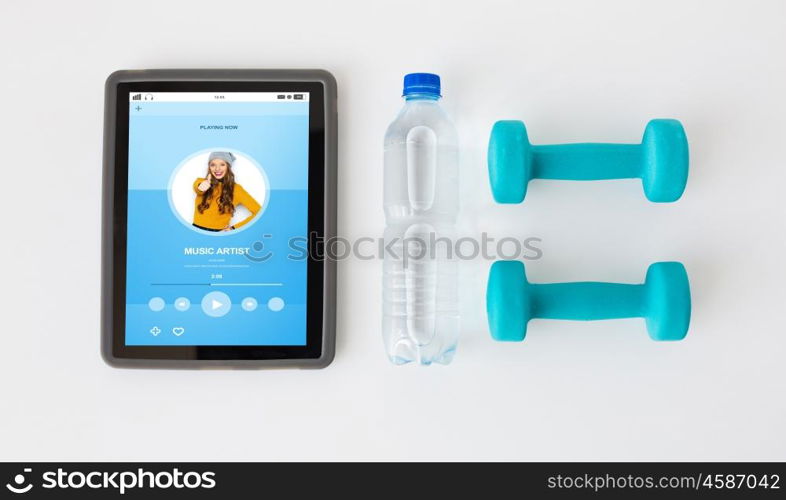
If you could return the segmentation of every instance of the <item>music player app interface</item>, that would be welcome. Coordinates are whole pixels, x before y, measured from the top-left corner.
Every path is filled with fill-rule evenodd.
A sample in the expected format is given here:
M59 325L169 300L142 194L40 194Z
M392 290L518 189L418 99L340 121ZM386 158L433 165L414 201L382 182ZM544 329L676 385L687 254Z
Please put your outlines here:
M158 92L129 94L129 140L126 303L126 345L184 346L213 345L239 346L306 345L306 320L309 104L309 93L229 92Z

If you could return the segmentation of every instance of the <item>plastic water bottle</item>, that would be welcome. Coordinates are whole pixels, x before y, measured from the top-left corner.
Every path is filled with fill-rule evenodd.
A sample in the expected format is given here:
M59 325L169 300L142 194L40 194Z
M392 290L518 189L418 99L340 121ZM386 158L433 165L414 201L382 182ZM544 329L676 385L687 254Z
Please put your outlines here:
M404 79L404 106L387 131L384 144L384 206L386 218L385 245L383 288L383 335L386 351L391 361L396 364L415 362L424 365L450 362L455 352L459 331L457 265L454 244L456 219L458 211L458 140L454 125L439 104L441 88L439 75L425 73L407 74Z

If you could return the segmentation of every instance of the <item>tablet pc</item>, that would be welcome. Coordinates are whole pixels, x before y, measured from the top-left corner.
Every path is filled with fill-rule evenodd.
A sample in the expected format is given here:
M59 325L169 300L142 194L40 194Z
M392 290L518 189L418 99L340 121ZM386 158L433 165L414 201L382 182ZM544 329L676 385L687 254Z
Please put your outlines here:
M335 262L321 259L316 247L336 234L336 80L323 70L142 70L114 72L106 81L103 179L102 290L102 355L109 365L123 367L324 367L332 361L335 341Z

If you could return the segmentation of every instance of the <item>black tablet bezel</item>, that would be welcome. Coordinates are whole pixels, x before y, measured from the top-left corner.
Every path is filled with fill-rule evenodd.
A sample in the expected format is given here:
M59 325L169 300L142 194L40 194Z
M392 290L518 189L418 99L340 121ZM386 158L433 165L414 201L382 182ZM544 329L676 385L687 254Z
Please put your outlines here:
M104 348L105 357L114 364L122 364L122 360L173 362L207 363L258 362L280 360L290 360L296 365L298 360L324 360L327 353L332 357L332 346L327 350L324 342L332 342L332 336L325 336L325 260L315 258L316 252L310 252L307 268L307 340L304 346L131 346L125 344L126 296L127 206L128 192L129 97L131 93L160 92L309 92L309 147L308 164L309 170L308 223L309 245L312 249L325 238L326 190L325 176L328 152L326 146L327 90L323 81L239 81L228 79L221 81L180 80L176 81L119 81L106 90L114 92L114 143L112 201L112 284L111 297L104 297L105 307L111 307L111 343Z

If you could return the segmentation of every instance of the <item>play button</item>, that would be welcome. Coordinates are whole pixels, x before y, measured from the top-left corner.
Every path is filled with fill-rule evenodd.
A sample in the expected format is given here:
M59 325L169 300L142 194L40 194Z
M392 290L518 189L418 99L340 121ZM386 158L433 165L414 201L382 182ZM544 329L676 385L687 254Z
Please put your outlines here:
M209 293L204 296L201 302L201 306L205 314L212 317L221 317L227 314L231 308L231 299L223 292L214 291Z

